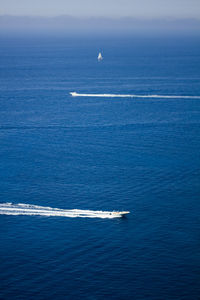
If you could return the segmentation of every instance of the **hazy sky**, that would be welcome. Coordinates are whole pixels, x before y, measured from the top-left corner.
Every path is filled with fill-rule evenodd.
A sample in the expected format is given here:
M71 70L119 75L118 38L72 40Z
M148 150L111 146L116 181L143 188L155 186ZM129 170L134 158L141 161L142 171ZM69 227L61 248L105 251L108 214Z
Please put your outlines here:
M0 15L28 15L51 16L56 16L65 14L75 16L92 16L121 17L126 16L152 18L172 17L179 18L196 18L200 19L200 0L0 0Z

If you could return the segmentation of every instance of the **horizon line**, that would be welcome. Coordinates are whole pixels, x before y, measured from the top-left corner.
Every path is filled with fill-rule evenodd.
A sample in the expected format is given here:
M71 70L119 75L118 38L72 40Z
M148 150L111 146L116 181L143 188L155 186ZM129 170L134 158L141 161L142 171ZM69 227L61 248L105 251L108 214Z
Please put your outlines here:
M134 20L139 20L150 21L154 20L163 21L170 21L175 20L179 21L184 20L191 20L200 21L200 17L184 17L176 16L178 17L172 16L166 16L160 17L156 16L152 17L144 16L129 16L131 15L123 16L103 16L99 15L94 16L90 15L73 15L69 14L49 15L35 15L37 14L29 15L23 15L5 14L1 14L0 12L0 17L8 17L27 18L46 18L44 19L68 17L78 19L98 19L117 20L121 20L125 19Z

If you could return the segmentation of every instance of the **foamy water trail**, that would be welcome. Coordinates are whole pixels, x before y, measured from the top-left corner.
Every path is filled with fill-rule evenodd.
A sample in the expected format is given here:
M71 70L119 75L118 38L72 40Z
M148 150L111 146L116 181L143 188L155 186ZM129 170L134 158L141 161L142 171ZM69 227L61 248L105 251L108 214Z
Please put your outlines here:
M71 96L76 97L106 97L117 98L115 97L124 98L158 98L175 99L200 99L200 96L196 96L182 95L184 96L178 95L145 95L127 94L88 94L82 93L70 92Z
M130 212L116 212L102 211L84 210L80 210L76 209L68 210L55 208L38 206L34 205L27 204L23 204L1 203L0 206L0 215L31 215L29 216L36 215L41 216L56 217L54 216L61 217L69 217L74 218L78 217L87 218L108 218L110 219L124 216L126 214Z

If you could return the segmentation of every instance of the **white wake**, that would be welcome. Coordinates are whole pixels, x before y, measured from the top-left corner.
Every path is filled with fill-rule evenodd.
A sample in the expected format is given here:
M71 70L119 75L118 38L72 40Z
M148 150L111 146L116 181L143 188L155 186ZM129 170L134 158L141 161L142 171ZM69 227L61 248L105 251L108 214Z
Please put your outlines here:
M196 99L200 99L200 96L196 96L182 95L184 96L178 95L146 95L128 94L88 94L82 93L70 92L71 96L76 97L106 97L117 98L115 97L124 98L158 98L175 99L191 99L189 98Z
M23 204L1 203L0 206L0 215L35 215L53 217L57 216L58 217L69 217L74 218L78 217L87 218L109 218L109 219L122 217L129 212L116 212L102 211L84 210L74 209L70 210L39 206L27 204Z

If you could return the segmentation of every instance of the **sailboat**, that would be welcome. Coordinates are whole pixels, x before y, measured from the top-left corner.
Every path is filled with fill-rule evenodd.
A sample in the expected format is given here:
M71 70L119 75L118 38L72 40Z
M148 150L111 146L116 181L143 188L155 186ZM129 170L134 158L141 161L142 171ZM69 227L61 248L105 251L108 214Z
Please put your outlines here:
M103 59L101 52L99 52L98 57L98 61L104 60Z

